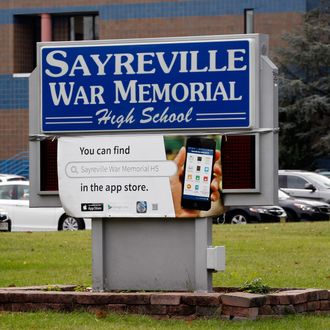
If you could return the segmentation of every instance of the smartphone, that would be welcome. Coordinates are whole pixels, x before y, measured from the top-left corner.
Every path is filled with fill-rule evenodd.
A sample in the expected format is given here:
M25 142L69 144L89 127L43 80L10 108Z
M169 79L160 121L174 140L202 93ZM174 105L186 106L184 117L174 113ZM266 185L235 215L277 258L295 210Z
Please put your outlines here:
M215 161L215 153L216 145L215 140L207 138L193 137L187 139L186 148L186 157L184 169L184 174L182 190L182 195L181 206L186 209L209 210L211 207L211 187L210 187L213 177L213 165Z

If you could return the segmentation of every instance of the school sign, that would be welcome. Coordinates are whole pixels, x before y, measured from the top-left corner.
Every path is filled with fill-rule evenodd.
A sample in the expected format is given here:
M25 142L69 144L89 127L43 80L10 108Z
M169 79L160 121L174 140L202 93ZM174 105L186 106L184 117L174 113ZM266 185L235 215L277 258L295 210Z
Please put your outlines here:
M226 205L270 205L277 201L277 155L278 129L277 92L277 69L268 57L268 37L260 34L207 36L168 38L37 43L37 66L29 80L30 106L30 207L52 207L62 205L70 216L92 218L93 291L120 290L212 291L212 272L225 269L225 247L212 247L212 213L220 204L218 191L214 191L212 208L208 209L201 203L182 203L187 191L194 190L192 196L210 196L208 173L216 172L216 168L209 156L203 157L207 140L221 141L222 180L235 180L240 172L250 179L248 186L240 185L223 190L222 201ZM186 148L172 149L173 136L181 139L198 133L201 143L184 141ZM188 159L187 181L181 182L184 158ZM212 143L211 154L221 156L217 146ZM58 175L58 192L51 185ZM197 148L201 148L200 155L193 155Z
M226 40L209 39L191 40L177 38L172 41L166 39L161 42L146 39L140 43L85 43L72 44L54 43L42 46L39 53L41 101L41 115L42 133L61 132L135 131L164 130L203 130L239 128L248 129L254 127L255 96L256 43L253 38Z

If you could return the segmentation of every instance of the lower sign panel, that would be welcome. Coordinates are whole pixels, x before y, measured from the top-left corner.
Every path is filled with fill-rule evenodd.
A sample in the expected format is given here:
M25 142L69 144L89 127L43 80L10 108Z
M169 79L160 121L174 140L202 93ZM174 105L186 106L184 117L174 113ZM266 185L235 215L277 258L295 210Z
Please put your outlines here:
M68 214L77 217L194 217L216 216L222 213L222 203L219 192L220 182L220 155L221 135L197 138L200 144L193 147L187 142L192 140L182 136L142 135L127 136L118 136L61 137L58 141L58 163L59 193L62 205ZM207 149L206 141L212 141L212 149ZM186 202L191 199L191 203Z

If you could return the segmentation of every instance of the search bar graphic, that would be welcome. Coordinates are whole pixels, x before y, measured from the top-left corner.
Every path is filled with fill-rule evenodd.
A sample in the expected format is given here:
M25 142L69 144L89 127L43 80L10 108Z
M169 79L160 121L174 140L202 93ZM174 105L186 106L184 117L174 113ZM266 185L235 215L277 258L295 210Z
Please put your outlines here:
M162 161L104 161L72 162L67 163L65 167L65 172L68 178L95 178L118 177L169 177L175 174L177 170L177 166L175 162L166 160Z

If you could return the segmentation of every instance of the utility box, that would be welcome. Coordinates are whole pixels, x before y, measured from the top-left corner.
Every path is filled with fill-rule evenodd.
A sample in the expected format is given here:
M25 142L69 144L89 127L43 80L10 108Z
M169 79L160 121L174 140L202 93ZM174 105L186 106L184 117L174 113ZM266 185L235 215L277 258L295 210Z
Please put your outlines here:
M183 221L179 219L163 219L157 218L153 219L93 219L93 287L94 291L125 290L151 290L184 291L212 291L212 274L216 269L209 269L208 247L212 244L211 219L200 218L196 219L187 219Z

